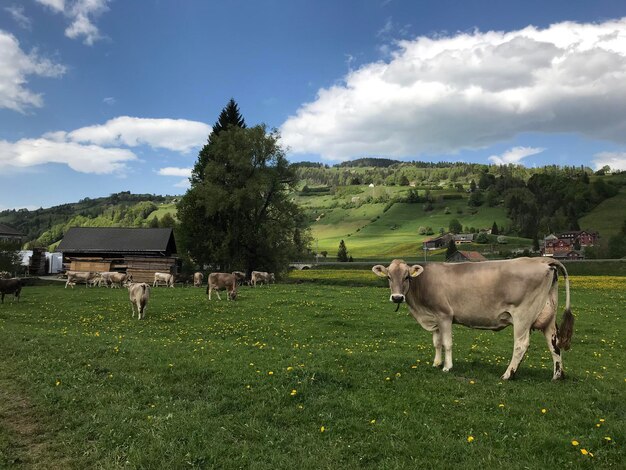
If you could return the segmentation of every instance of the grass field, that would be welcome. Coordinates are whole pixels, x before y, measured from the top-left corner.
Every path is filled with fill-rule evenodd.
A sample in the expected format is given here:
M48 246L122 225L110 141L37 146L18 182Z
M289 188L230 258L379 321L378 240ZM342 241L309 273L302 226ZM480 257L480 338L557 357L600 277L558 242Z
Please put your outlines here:
M581 219L579 223L581 228L594 230L599 232L601 236L601 243L607 243L609 238L619 232L626 216L626 212L623 207L626 207L626 188L622 188L617 195L602 202L592 211Z
M551 361L542 335L533 333L528 355L513 382L500 381L512 351L512 329L494 333L455 327L454 369L448 374L432 368L431 336L408 317L404 307L395 314L386 288L328 284L349 281L354 272L321 272L318 283L282 284L256 289L242 288L237 302L208 302L201 288L154 289L145 322L131 319L126 290L63 288L59 285L24 288L22 302L0 304L0 467L51 468L302 468L623 468L626 440L626 363L624 358L626 277L572 277L572 302L577 321L572 349L563 356L567 380L551 383ZM354 284L368 285L365 276Z

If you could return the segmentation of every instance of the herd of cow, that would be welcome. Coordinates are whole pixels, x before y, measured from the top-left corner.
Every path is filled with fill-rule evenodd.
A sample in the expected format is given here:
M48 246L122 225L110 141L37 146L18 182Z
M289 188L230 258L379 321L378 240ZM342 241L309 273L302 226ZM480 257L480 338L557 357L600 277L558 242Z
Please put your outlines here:
M548 257L541 257L474 263L433 263L410 266L401 260L393 260L389 266L377 265L371 269L377 276L388 279L391 294L389 300L397 305L406 302L413 317L424 329L432 333L435 355L433 366L448 371L452 368L452 325L456 323L472 328L498 331L512 324L514 340L513 356L501 379L508 380L514 376L528 348L531 330L540 330L544 335L553 360L553 380L564 378L561 351L569 349L573 333L574 317L570 309L570 293L568 273L561 262ZM137 307L139 320L143 318L150 295L150 284L132 282L132 276L118 273L81 273L69 271L66 287L79 281L91 285L128 286L133 313ZM243 272L209 273L206 291L210 299L213 290L221 301L219 290L227 290L228 301L237 297L237 286L247 280ZM18 300L22 285L20 279L0 279L0 291L3 302L5 293L13 293ZM563 275L565 283L565 309L561 323L557 326L558 284L559 273ZM249 283L254 286L275 281L273 273L253 271ZM152 287L163 284L174 288L174 280L172 274L156 273ZM195 273L194 286L201 287L203 283L203 273Z

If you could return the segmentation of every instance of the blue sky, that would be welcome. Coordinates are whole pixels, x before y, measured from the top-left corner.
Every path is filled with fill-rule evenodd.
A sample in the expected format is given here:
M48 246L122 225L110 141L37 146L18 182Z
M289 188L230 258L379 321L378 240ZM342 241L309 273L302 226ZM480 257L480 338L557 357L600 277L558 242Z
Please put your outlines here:
M279 130L291 161L311 160L329 163L366 156L413 160L515 163L531 166L553 164L626 169L626 3L614 1L340 1L79 0L0 0L0 208L44 207L127 190L135 193L180 194L185 191L189 172L221 109L232 96L250 126L261 122Z

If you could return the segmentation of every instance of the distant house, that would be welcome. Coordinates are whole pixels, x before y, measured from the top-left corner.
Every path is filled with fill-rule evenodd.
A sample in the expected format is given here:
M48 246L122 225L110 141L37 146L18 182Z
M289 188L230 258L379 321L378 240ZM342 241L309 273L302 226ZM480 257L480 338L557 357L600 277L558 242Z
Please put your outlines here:
M448 233L449 234L444 234L437 237L431 238L423 241L423 250L433 250L447 246L449 242L452 238L452 235Z
M472 243L474 236L474 234L470 233L468 234L458 234L453 236L456 245L458 245L466 243Z
M21 243L24 235L12 227L0 223L0 241L12 242Z
M597 242L599 238L599 233L583 230L578 231L570 231L561 233L557 235L550 234L544 238L544 246L541 253L545 256L552 256L558 258L563 258L578 259L569 253L574 252L574 246L578 243L581 248L588 246L594 246ZM578 256L582 257L579 252Z
M100 272L113 271L126 272L132 274L135 281L144 282L152 282L155 272L177 273L180 263L179 259L176 255L177 251L172 228L131 228L109 227L75 227L69 229L58 247L58 251L63 254L63 270Z
M564 232L558 235L558 238L562 240L571 240L572 244L579 243L581 247L588 246L593 246L597 243L599 236L597 232L593 232L584 230L580 230L578 231L572 231Z
M450 263L455 262L468 262L466 261L475 262L486 261L487 259L481 253L474 251L457 251L449 257L446 261Z

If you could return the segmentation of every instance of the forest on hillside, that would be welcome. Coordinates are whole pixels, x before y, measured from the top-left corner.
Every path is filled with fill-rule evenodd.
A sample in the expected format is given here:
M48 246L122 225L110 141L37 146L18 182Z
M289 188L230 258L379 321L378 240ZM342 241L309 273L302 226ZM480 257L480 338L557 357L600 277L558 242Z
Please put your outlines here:
M346 162L331 167L320 163L302 162L293 165L299 182L299 194L309 200L326 195L337 199L343 207L374 203L385 203L385 210L397 202L421 205L427 211L443 199L465 199L469 212L491 207L503 207L509 220L506 228L508 234L532 239L560 231L595 228L579 226L579 220L602 202L616 195L622 187L626 188L626 173L607 175L592 172L589 168L549 166L537 168L529 168L517 165L486 165L469 163L423 162L402 162L380 159L361 159L351 163ZM34 210L7 210L0 212L0 222L14 227L26 235L27 247L54 245L71 226L175 227L176 197L122 192L99 198L85 198L75 203ZM358 204L346 198L350 188L369 186L405 189L397 192L383 191L359 199ZM616 214L615 224L621 228L623 215ZM161 210L164 204L169 204L169 212Z
M433 203L431 191L442 190L467 194L469 207L500 206L505 208L511 221L511 231L522 237L531 238L560 231L580 229L578 220L603 201L616 195L622 186L626 185L626 178L615 175L608 177L602 174L595 174L588 168L574 167L547 166L539 168L529 168L517 165L488 165L465 163L441 163L414 162L394 164L388 167L349 167L342 164L333 167L321 166L298 166L298 175L303 185L302 192L312 194L347 185L404 186L411 188L406 198L394 202Z

